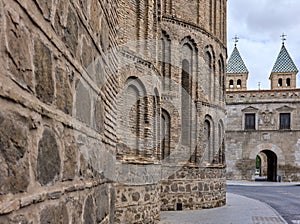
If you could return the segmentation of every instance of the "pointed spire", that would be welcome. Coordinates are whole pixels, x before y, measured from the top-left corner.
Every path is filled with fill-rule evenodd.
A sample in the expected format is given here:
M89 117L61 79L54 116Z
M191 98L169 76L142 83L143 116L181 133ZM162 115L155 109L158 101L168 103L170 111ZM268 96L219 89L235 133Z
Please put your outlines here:
M227 64L226 71L227 74L240 73L247 73L249 72L238 50L236 46L236 44L231 55L229 59Z
M288 52L284 44L284 42L286 39L286 35L283 34L281 37L282 37L282 46L278 56L272 70L272 73L279 73L294 72L298 72L298 70L296 66Z

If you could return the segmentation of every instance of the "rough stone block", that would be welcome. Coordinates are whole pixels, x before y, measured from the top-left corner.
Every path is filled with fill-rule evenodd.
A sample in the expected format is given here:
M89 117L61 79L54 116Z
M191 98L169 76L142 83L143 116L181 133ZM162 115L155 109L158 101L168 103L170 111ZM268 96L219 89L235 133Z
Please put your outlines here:
M62 203L56 206L54 205L52 206L48 206L41 211L40 219L40 223L44 223L63 224L68 224L69 222L69 217L67 207Z
M9 55L8 65L10 71L13 75L16 82L23 87L27 88L31 90L33 89L33 80L31 56L31 35L27 28L25 27L23 22L20 17L15 11L12 10L7 13L6 19L7 37L7 51Z
M74 11L69 7L69 11L67 19L67 23L64 34L64 38L63 39L66 44L66 45L70 50L70 52L74 55L72 56L76 56L76 51L78 44L78 18Z
M63 180L70 180L74 179L75 176L78 171L77 160L78 151L78 147L76 143L76 141L74 137L74 131L69 129L66 129L65 132L65 146L64 159L63 176Z
M28 133L26 129L26 125L17 121L17 117L12 117L8 116L1 112L0 113L0 194L17 193L26 191L29 184L29 166L26 154L27 149L28 145Z
M90 125L91 119L91 97L89 91L89 90L80 80L76 88L76 100L75 104L76 116L79 120L87 124L88 125Z
M48 46L47 46L39 40L35 40L34 49L35 50L34 57L35 74L36 82L36 94L38 98L39 99L43 102L49 104L53 103L54 95L54 80L52 74L52 60L51 51Z
M58 108L68 114L71 114L72 112L72 106L73 100L70 83L69 84L69 79L66 72L62 69L61 68L57 68L56 71L56 103Z
M43 185L49 184L58 179L59 175L61 171L61 161L59 153L59 148L57 142L56 137L53 131L48 128L45 128L42 137L39 142L38 147L37 169L36 171L37 173L37 180Z
M83 223L86 224L90 224L95 223L95 206L94 199L90 194L86 199L84 207L83 220L84 220Z

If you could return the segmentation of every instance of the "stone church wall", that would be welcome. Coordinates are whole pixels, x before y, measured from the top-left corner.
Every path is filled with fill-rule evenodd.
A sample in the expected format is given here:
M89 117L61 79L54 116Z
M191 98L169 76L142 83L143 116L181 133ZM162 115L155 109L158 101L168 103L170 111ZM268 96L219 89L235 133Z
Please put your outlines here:
M113 151L116 144L116 133L112 128L115 111L111 109L117 91L111 83L117 82L111 71L101 68L102 75L96 74L96 64L91 63L110 47L116 45L116 30L118 19L116 15L116 1L68 1L22 0L18 1L8 0L0 0L1 50L0 101L1 108L0 117L0 218L0 223L112 223L115 193L113 187L103 170L109 170L109 157L104 154L99 156L98 150ZM109 68L114 68L113 61L105 61ZM110 85L102 83L103 77L110 77L107 81ZM102 65L103 61L99 61L98 66ZM99 157L93 158L93 154Z
M179 4L167 1L162 8L162 20L161 27L166 45L171 49L167 53L171 56L169 69L164 63L160 64L165 70L165 76L171 79L170 87L166 86L162 91L162 108L171 115L171 128L173 133L170 149L170 155L162 161L162 169L163 173L161 185L162 210L189 210L214 207L224 205L226 201L225 192L225 162L222 156L224 149L222 145L224 134L224 117L225 113L224 94L224 67L226 54L223 22L222 18L226 13L222 0L211 6L207 0L204 5L197 1L183 1ZM186 80L182 79L184 67L182 61L188 61L191 65L189 72L191 79L190 91L184 87ZM190 124L186 129L186 122L182 123L183 115L190 112L182 102L188 100L192 101ZM191 143L185 145L184 140L188 135L190 127ZM211 132L215 137L207 139L206 132ZM205 124L209 119L211 130L207 130ZM184 94L177 94L186 91L191 93L186 98ZM173 112L176 107L177 113Z
M164 1L165 6L158 1L94 0L49 1L45 0L0 0L0 35L1 43L0 108L0 223L159 223L160 210L178 210L182 202L182 209L195 209L215 207L225 205L224 114L224 79L226 52L226 1L206 1L212 4L184 1L187 5L180 7L182 2ZM197 18L190 17L187 13L191 7L197 10ZM175 10L178 16L172 17Z

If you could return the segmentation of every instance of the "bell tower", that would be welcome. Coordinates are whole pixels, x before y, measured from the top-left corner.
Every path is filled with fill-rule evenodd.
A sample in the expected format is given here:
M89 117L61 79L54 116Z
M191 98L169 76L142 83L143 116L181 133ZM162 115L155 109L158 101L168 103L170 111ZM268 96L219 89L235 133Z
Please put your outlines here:
M237 43L239 38L236 36L232 39L234 39L235 45L232 53L228 61L226 69L226 91L236 91L247 90L247 84L248 74L249 72L237 48Z
M298 70L296 66L288 52L285 46L286 35L282 34L281 39L282 37L282 46L274 65L269 78L271 82L271 89L292 89L296 88L296 76L298 72Z

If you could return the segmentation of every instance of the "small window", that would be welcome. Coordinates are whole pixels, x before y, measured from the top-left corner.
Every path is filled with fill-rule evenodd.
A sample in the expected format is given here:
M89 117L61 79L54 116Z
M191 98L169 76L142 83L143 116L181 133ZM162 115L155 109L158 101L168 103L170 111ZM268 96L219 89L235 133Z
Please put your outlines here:
M229 82L229 88L233 88L234 86L234 82L235 81L231 80Z
M278 81L278 87L282 87L282 78L279 78Z
M282 129L290 129L290 123L291 119L290 118L290 113L280 113L280 124L279 128Z
M242 82L240 79L238 80L237 81L237 88L241 88Z
M250 113L252 114L245 114L245 130L255 130L255 113Z
M289 87L290 85L290 78L287 78L286 81L286 86Z
M177 203L176 206L176 210L178 211L182 211L183 209L183 204L181 203Z

